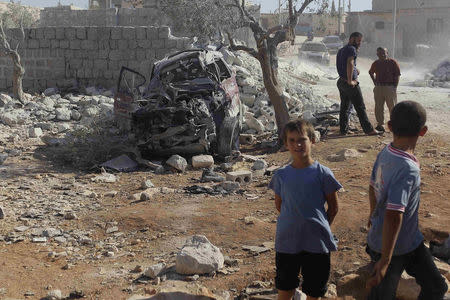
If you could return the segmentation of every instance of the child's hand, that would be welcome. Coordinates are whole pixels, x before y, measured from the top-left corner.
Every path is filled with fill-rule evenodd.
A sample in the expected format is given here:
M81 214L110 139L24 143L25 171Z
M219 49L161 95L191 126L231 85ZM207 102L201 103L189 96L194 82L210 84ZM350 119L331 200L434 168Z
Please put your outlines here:
M387 269L389 265L389 262L385 262L382 258L375 263L372 275L369 278L366 283L366 288L370 290L371 289L376 286L380 284L386 273Z

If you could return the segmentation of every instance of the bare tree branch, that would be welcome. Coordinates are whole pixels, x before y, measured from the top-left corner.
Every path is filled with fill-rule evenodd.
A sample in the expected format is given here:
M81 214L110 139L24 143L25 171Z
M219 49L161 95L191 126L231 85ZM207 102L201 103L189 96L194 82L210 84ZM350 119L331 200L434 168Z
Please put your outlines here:
M232 37L230 32L227 32L227 35L230 42L230 48L235 51L242 50L240 51L244 51L248 53L255 58L259 60L259 56L258 52L254 49L243 45L236 45L234 40Z
M303 13L303 12L309 4L313 2L315 0L305 0L302 4L300 8L298 9L300 10L295 10L295 7L294 10L296 16L297 16Z

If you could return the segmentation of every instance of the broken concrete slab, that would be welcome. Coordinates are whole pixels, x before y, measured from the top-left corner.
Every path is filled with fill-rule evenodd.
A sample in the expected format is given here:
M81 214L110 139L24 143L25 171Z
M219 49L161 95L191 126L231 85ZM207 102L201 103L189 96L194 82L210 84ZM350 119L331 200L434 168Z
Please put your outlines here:
M326 158L330 161L333 162L341 162L349 159L356 158L364 156L363 155L355 149L344 149L334 154L330 155Z
M270 251L270 248L265 247L255 246L244 245L243 244L242 249L250 252L256 254L264 253L265 252Z
M102 174L94 177L95 178L91 178L91 181L95 182L112 183L116 182L117 181L117 177L113 174L107 173L102 167Z
M248 171L236 171L232 172L228 172L226 175L226 180L229 181L237 182L241 184L245 184L251 182L252 178L252 172Z
M163 270L165 269L166 265L165 263L159 263L149 267L145 270L144 275L152 279L153 279L160 275Z
M128 157L126 154L123 154L102 164L100 165L103 167L107 168L121 172L129 172L133 171L137 169L138 165L135 161Z
M223 268L224 262L224 258L219 248L215 246L203 235L196 235L187 239L183 247L176 257L176 272L180 274L190 275L199 274L211 273L220 269Z

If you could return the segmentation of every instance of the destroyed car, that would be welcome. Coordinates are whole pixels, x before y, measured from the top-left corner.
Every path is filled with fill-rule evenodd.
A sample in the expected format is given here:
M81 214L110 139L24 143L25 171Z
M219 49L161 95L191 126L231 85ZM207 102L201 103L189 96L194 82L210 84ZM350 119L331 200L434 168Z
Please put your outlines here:
M299 57L300 59L304 59L316 62L321 64L328 65L329 65L330 61L330 55L328 51L326 45L321 42L308 42L308 41L303 43L301 47L299 49Z
M343 41L338 37L340 36L325 36L322 41L325 45L330 53L337 53L339 49L343 47Z
M138 142L138 147L143 156L158 155L213 153L223 157L231 154L233 150L239 150L239 134L242 127L243 109L239 95L239 91L234 72L224 60L220 52L200 49L193 49L175 53L161 60L154 63L148 83L143 75L133 70L123 67L120 74L114 106L115 117L121 127L130 129L134 134Z

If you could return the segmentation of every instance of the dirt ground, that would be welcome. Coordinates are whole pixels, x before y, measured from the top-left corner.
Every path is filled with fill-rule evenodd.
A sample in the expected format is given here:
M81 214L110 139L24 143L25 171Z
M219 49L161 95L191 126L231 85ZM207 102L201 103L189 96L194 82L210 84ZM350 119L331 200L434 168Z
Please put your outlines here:
M47 295L49 290L59 289L66 295L75 290L82 290L88 299L126 299L133 294L159 288L152 282L141 283L134 281L141 275L130 272L138 265L145 267L163 261L171 265L175 260L176 254L187 237L196 234L203 234L227 256L242 260L236 273L201 276L197 281L212 291L229 290L236 296L244 288L255 281L270 282L273 288L274 268L274 250L255 255L241 249L244 244L257 246L274 240L277 215L272 192L266 188L271 176L258 177L242 188L242 193L225 196L195 195L183 192L183 187L197 184L202 172L198 170L189 170L182 174L157 175L143 171L119 174L119 180L115 183L91 183L89 188L96 193L100 205L99 209L86 212L74 220L61 220L60 228L91 229L94 238L104 238L105 231L100 224L116 221L121 232L125 233L125 243L113 257L100 256L95 259L77 261L66 270L69 259L64 256L49 256L49 252L65 251L64 247L54 243L38 244L27 241L15 243L0 242L0 299L39 299ZM344 188L339 194L339 212L332 227L333 232L339 240L339 250L332 254L332 269L330 283L336 283L345 274L353 273L369 262L365 251L366 225L369 211L368 198L368 185L371 168L377 154L392 138L390 133L377 137L370 137L359 134L343 137L336 135L337 128L333 128L333 133L313 147L314 158L331 169ZM450 203L447 199L450 191L448 183L450 168L450 147L447 131L431 131L418 144L416 155L421 162L422 180L420 215L420 225L427 241L445 239L450 231ZM91 174L52 165L46 161L38 159L34 152L37 145L29 145L29 150L19 157L13 157L3 169L9 176L1 177L5 183L0 188L1 201L14 201L15 190L7 187L14 182L26 182L32 179L41 182L33 187L37 190L45 188L45 181L38 179L50 176L64 180L82 180L92 178ZM282 166L289 160L288 152L269 153L253 146L246 146L241 149L242 153L264 158L270 166ZM149 178L155 186L175 189L157 194L148 201L138 202L129 199L129 195L138 192L143 178ZM353 148L359 151L362 157L340 162L328 162L327 156L345 148ZM0 235L5 235L16 226L21 225L21 220L7 217L0 221ZM318 82L317 91L337 99L337 90L332 83ZM370 117L373 122L372 102L369 86L364 92ZM349 295L358 299L362 296L357 291L341 291L337 288L339 296ZM438 115L448 123L447 115L436 109L431 109L431 116ZM248 216L256 217L254 224L246 224L243 219ZM109 197L104 194L112 190L118 191L117 195ZM410 88L401 87L400 91L412 93ZM437 121L432 117L429 122Z

